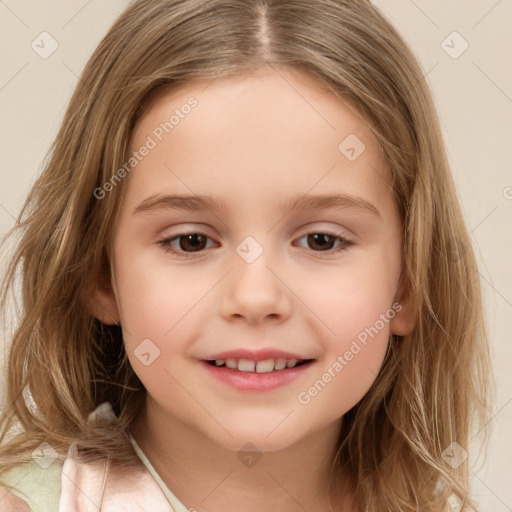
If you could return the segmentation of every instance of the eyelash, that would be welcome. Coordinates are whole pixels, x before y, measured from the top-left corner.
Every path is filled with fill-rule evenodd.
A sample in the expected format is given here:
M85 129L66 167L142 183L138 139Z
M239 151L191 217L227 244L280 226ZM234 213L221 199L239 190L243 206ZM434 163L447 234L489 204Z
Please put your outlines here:
M157 241L156 244L164 248L165 252L176 254L185 258L189 258L198 253L204 252L205 249L198 251L189 253L172 248L171 243L176 240L189 235L200 235L208 239L211 238L203 232L195 231L182 233ZM327 231L312 231L301 236L298 240L313 234L321 234L334 237L336 240L341 242L341 246L337 248L326 251L312 251L321 255L326 255L330 256L335 255L344 251L348 251L353 244L353 242L338 234Z

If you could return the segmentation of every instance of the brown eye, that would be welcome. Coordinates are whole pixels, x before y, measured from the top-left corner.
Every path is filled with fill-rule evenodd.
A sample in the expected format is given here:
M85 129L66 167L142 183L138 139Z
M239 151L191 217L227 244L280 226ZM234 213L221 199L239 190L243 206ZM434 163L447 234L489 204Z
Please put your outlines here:
M336 239L333 235L322 233L311 234L307 235L307 240L311 247L316 250L331 250L334 243L335 243Z
M192 234L182 235L176 238L179 242L179 248L186 252L195 252L204 249L206 245L207 237L197 233Z
M317 232L309 233L300 238L300 240L305 239L308 246L315 252L330 254L334 254L345 250L352 245L352 242L342 236L331 233ZM338 246L336 247L337 242Z
M207 246L209 238L206 234L193 232L195 233L184 233L158 241L158 245L164 247L165 251L186 256L194 253L203 251Z

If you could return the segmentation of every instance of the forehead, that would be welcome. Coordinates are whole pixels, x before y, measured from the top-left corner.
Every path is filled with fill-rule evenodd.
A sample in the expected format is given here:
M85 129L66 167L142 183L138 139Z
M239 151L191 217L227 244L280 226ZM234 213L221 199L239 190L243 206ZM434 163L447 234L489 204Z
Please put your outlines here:
M200 122L204 127L214 125L217 129L209 134L210 138L222 139L222 131L226 132L235 125L241 136L260 129L260 133L268 133L270 129L284 129L279 135L286 135L291 142L301 135L314 141L328 133L341 138L348 129L357 132L367 146L376 144L376 140L360 114L347 98L337 95L325 85L309 75L290 68L262 67L253 73L189 81L149 97L144 106L144 113L138 122L132 134L131 147L135 149L144 142L144 138L158 129L160 125L170 121L172 125L162 134L165 139L171 130L175 141L186 128L185 118L190 117L195 129ZM187 103L196 102L196 107L190 109ZM286 140L281 136L277 142L282 145ZM252 142L264 142L261 138Z
M316 191L324 193L339 183L340 177L348 188L371 188L375 196L389 188L386 170L377 141L357 110L313 79L296 71L268 68L253 74L192 81L151 99L145 107L145 113L135 127L130 144L130 152L135 152L149 143L152 147L129 175L129 180L133 182L129 196L148 196L168 186L176 191L189 194L214 193L219 197L243 193L249 201L260 193L273 194L288 191L292 197L316 187Z

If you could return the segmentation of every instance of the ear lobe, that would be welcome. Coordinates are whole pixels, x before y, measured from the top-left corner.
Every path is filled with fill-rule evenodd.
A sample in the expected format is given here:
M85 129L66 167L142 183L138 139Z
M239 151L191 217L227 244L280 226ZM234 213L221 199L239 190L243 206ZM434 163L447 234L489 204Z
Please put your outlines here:
M404 336L410 334L413 330L416 324L417 316L416 306L411 288L407 279L401 280L399 289L395 297L393 310L394 309L396 313L393 319L391 319L390 324L391 333L400 336Z
M120 324L120 316L114 291L112 286L96 284L95 288L89 295L89 308L94 317L101 321L103 323L109 325Z

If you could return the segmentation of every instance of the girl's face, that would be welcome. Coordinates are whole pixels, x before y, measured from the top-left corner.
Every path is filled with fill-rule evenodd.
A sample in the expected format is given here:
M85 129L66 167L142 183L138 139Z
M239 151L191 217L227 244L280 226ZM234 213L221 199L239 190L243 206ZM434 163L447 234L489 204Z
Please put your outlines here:
M410 310L400 287L402 229L379 146L360 116L338 98L319 89L311 79L286 70L262 70L251 76L190 83L152 102L134 132L130 149L138 154L125 168L130 169L113 242L114 294L104 290L96 297L105 307L96 314L104 323L120 322L130 363L148 392L147 407L168 420L176 420L224 446L235 450L250 442L263 451L285 447L340 420L344 413L360 401L376 378L384 358L390 334L404 335L412 329ZM272 362L258 364L263 373L211 367L207 362L226 352L246 350L220 359L248 359L234 364L251 369L251 360L272 360L282 367L282 359L313 360L299 367L266 373Z

